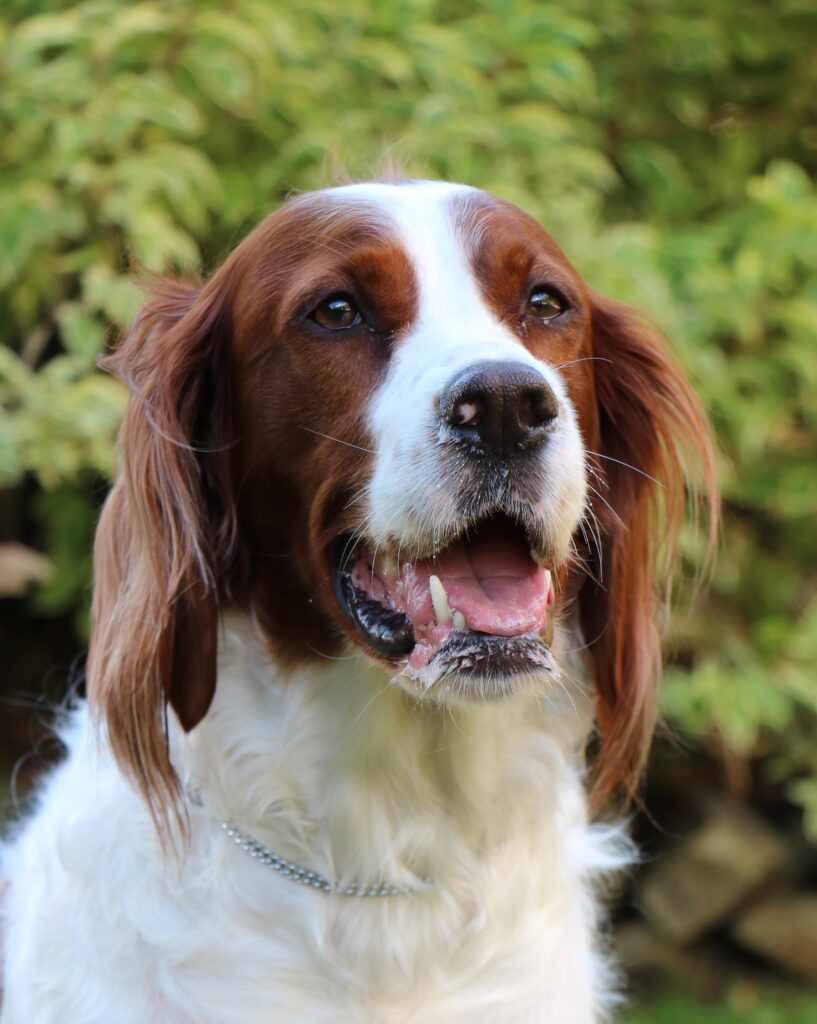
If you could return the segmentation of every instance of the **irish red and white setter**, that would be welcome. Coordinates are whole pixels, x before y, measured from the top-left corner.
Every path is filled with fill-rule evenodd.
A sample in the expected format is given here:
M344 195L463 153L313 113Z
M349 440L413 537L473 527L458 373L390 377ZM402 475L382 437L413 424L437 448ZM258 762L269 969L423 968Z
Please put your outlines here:
M70 754L42 787L35 811L5 844L5 1024L525 1024L590 1024L607 1019L616 1001L615 971L599 934L598 884L630 856L622 828L591 822L589 810L636 780L652 731L660 653L657 623L685 498L684 466L714 475L706 421L689 385L661 341L637 314L590 291L552 239L520 209L471 187L429 182L345 186L295 198L266 219L203 286L174 282L160 286L110 363L133 392L122 433L123 466L99 522L87 704L64 727ZM584 749L595 730L598 750L589 770Z

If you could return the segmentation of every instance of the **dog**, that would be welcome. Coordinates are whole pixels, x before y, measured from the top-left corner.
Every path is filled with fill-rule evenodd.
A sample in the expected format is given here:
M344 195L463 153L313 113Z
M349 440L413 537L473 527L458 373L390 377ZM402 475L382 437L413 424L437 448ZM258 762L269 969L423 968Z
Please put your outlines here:
M122 469L102 512L96 540L93 624L87 667L88 702L64 726L68 756L43 784L33 813L5 844L5 1024L341 1024L598 1024L615 1010L620 985L603 934L602 887L633 856L623 825L592 821L592 809L636 785L653 727L655 686L660 670L659 619L692 464L712 487L713 459L706 419L690 386L661 341L638 314L590 290L549 235L517 207L476 189L437 181L346 185L293 198L262 222L203 285L164 281L109 362L133 393L121 433Z

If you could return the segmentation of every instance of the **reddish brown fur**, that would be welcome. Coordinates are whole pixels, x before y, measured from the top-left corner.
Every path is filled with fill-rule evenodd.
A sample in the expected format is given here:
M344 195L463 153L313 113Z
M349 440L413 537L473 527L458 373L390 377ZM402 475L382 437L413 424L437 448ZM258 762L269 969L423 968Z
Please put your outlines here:
M230 331L231 277L226 267L202 292L190 285L167 282L138 318L129 337L110 361L134 392L122 429L123 471L104 507L95 545L96 581L93 612L94 626L88 664L89 694L104 715L114 752L138 784L160 821L177 796L175 775L169 769L164 732L164 701L171 700L184 724L196 722L207 709L215 680L214 652L219 578L229 567L235 547L235 510L228 454L231 440L229 380L219 379L219 369L226 370Z
M718 504L715 459L707 418L689 382L654 329L635 311L597 295L591 295L595 388L600 417L600 457L592 460L602 481L593 481L599 493L592 502L602 530L602 555L590 553L596 579L586 578L580 595L582 619L595 674L598 718L602 746L596 767L594 798L600 803L623 783L632 792L649 749L655 718L655 694L661 668L660 625L670 593L678 535L689 499L696 505L699 496L707 502L711 551L717 534Z
M159 824L166 827L178 802L178 783L169 760L164 724L165 701L170 701L185 728L192 728L206 712L214 692L218 607L225 603L255 610L277 662L285 668L334 650L351 625L336 605L326 549L339 530L359 527L360 509L345 506L369 476L370 444L363 421L364 398L386 370L390 345L408 325L417 305L412 270L401 250L361 209L336 210L318 196L289 203L257 228L203 288L176 282L162 283L109 364L134 392L121 433L124 467L103 511L95 546L96 580L88 677L92 705L104 717L116 757L144 794ZM364 327L336 339L317 335L306 315L321 295L351 289L370 305L382 330L370 332Z

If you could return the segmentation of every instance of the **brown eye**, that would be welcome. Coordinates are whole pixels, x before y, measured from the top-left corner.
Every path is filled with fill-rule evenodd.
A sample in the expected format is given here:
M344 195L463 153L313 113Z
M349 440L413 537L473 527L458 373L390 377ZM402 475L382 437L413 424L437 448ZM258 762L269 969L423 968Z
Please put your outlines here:
M531 294L528 301L527 310L530 315L540 320L545 321L553 320L564 312L567 307L565 302L557 295L545 288L535 288Z
M311 318L323 328L335 331L346 329L360 324L362 319L359 309L351 297L344 294L337 294L329 297L321 302L311 313Z

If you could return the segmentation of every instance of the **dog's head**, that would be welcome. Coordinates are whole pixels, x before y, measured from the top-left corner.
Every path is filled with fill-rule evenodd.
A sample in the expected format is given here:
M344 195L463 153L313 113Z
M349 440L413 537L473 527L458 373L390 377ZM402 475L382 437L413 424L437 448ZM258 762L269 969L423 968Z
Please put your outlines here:
M166 701L189 730L204 716L214 692L219 607L236 606L253 612L282 670L335 652L351 641L421 700L496 699L549 679L554 628L584 646L596 693L600 734L599 787L607 793L636 770L652 726L652 694L660 663L655 601L666 580L685 496L684 463L694 459L711 485L713 474L706 422L692 391L656 335L632 312L591 292L550 237L519 209L475 189L427 182L349 186L295 198L263 222L202 288L171 283L160 288L111 362L134 392L122 433L124 469L105 507L97 541L97 580L89 678L91 695L104 712L116 754L157 807L174 789L162 728Z

